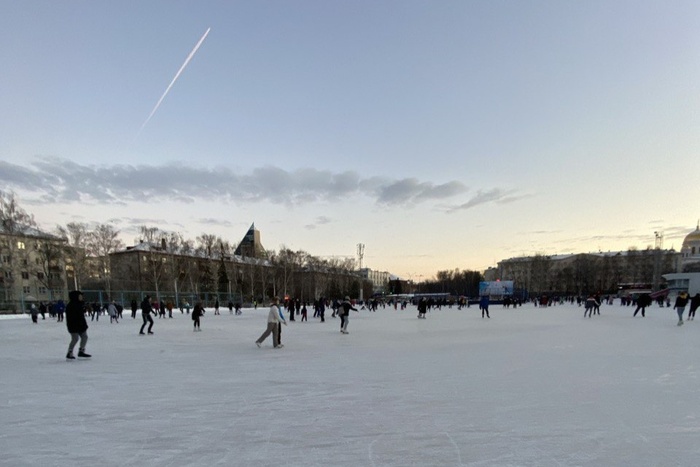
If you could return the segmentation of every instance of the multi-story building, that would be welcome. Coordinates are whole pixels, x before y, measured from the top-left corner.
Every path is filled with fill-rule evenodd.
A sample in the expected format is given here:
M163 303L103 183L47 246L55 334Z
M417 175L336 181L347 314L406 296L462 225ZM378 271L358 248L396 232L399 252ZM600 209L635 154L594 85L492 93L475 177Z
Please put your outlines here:
M375 293L386 293L388 284L390 280L391 274L385 271L376 271L369 268L363 268L358 271L360 277L368 281L372 284L374 294Z
M583 293L616 291L621 284L646 283L650 288L659 287L663 274L681 271L681 255L673 250L648 249L611 252L586 253L548 256L540 255L507 259L500 262L494 275L497 279L514 281L516 287L527 290L531 294L552 292L578 294Z
M7 311L25 311L28 303L43 302L67 298L66 266L64 258L65 242L62 238L41 231L33 227L17 227L12 233L8 233L0 225L0 310Z

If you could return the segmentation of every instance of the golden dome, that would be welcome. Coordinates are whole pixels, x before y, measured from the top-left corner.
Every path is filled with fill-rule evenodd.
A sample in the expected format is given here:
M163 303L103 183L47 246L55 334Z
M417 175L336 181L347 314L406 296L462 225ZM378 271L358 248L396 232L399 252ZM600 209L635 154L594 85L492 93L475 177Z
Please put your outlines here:
M692 232L688 234L685 238L683 242L683 246L690 245L688 244L693 243L700 242L700 222L699 224L695 231Z

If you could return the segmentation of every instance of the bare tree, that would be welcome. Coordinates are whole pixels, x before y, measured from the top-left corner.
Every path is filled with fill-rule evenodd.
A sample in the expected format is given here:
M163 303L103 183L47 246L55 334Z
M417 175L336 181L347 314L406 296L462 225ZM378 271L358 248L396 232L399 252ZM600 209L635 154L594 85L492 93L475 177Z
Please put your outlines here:
M99 270L99 277L103 279L105 283L107 293L111 298L111 279L110 254L124 247L123 242L118 238L119 232L112 225L106 224L99 224L94 230L89 233L87 243L88 251L96 260Z
M89 234L88 225L84 223L68 223L65 227L57 226L58 235L65 240L65 255L67 263L66 269L72 273L73 285L76 290L80 289L84 280L87 276L87 253Z
M40 270L36 272L37 281L49 291L51 299L54 300L54 291L63 288L63 281L62 281L64 270L63 264L65 259L66 251L64 240L60 239L53 240L46 238L47 239L37 240L36 246L37 254L37 259L39 264Z
M167 257L164 253L162 245L162 241L166 238L167 234L161 231L156 227L140 226L139 231L140 235L139 242L146 244L147 249L145 257L147 264L144 272L149 276L156 293L156 299L160 301L160 292L163 276L166 271Z

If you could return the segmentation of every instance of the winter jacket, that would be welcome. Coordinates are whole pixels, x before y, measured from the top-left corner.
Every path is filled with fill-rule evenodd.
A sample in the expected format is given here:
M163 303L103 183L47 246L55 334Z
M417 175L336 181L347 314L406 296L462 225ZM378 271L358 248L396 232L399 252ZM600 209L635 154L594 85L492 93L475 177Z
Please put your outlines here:
M357 309L353 307L349 300L346 300L341 303L340 308L340 315L348 315L350 310L358 311Z
M142 315L144 316L148 316L152 311L152 309L150 301L147 297L141 303Z
M690 309L693 311L697 310L700 305L700 293L698 293L692 297L690 301L691 304Z
M278 306L273 304L274 305L271 305L269 313L267 322L270 323L279 323L280 321L279 310Z
M683 308L687 305L688 301L688 295L684 293L681 293L676 299L675 303L674 308Z
M69 294L69 302L66 308L66 315L65 319L67 327L69 333L77 333L79 334L85 332L88 328L84 312L84 302L80 298L81 293L78 291L71 291Z

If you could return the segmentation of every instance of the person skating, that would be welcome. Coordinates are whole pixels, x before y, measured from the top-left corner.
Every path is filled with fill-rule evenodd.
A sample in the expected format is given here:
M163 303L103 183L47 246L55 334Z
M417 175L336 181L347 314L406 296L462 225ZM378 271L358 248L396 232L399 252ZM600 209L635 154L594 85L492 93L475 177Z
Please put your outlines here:
M280 322L280 314L278 304L279 304L279 300L276 296L272 301L269 311L267 321L267 328L259 338L255 342L258 347L261 347L262 342L271 334L273 335L273 344L274 348L280 348L282 344L278 345L278 325ZM286 325L286 320L284 324Z
M344 301L340 305L338 308L338 314L341 319L341 327L340 332L344 334L349 334L347 329L349 322L349 311L352 310L358 312L358 310L352 306L349 296L346 296Z
M201 302L198 302L195 306L192 312L192 319L194 322L194 331L201 331L200 324L200 319L202 315L203 307Z
M139 334L144 335L144 330L147 324L149 324L148 330L148 334L153 334L152 329L154 322L150 315L153 310L151 304L149 295L147 295L141 303L141 306L143 322Z
M695 315L696 311L700 305L700 293L697 293L691 298L690 303L690 307L688 316L688 320L694 320Z
M680 327L683 323L683 315L685 307L688 302L688 294L685 292L681 292L676 299L674 306L677 312L679 318L678 325Z
M597 301L594 295L589 295L585 302L584 307L585 307L584 312L584 316L585 318L587 313L588 313L588 317L591 318L597 303Z
M58 300L58 301L55 305L55 311L57 318L57 322L64 322L65 304L62 300Z
M116 304L113 300L108 306L108 313L110 317L110 323L115 322L118 324L118 312Z
M641 316L645 318L645 308L651 305L652 301L650 294L641 294L637 300L637 306L633 315L634 318L640 310L641 312Z
M38 323L38 317L39 311L36 306L36 305L32 303L30 307L30 312L31 318L33 323L36 324Z
M481 309L482 313L482 319L485 317L490 319L489 311L488 310L490 299L488 295L485 295L481 297L479 304L479 308Z
M426 319L427 305L427 299L424 297L422 297L419 302L417 307L418 309L418 318L421 319Z
M130 304L132 313L132 319L135 319L138 307L138 304L136 300L134 299L133 298Z
M69 293L69 302L66 308L66 320L67 329L71 336L71 339L66 357L68 359L75 359L73 351L76 344L80 339L80 343L78 357L90 359L91 355L85 352L86 346L88 339L87 332L88 326L85 318L84 303L82 299L82 292L75 290Z

